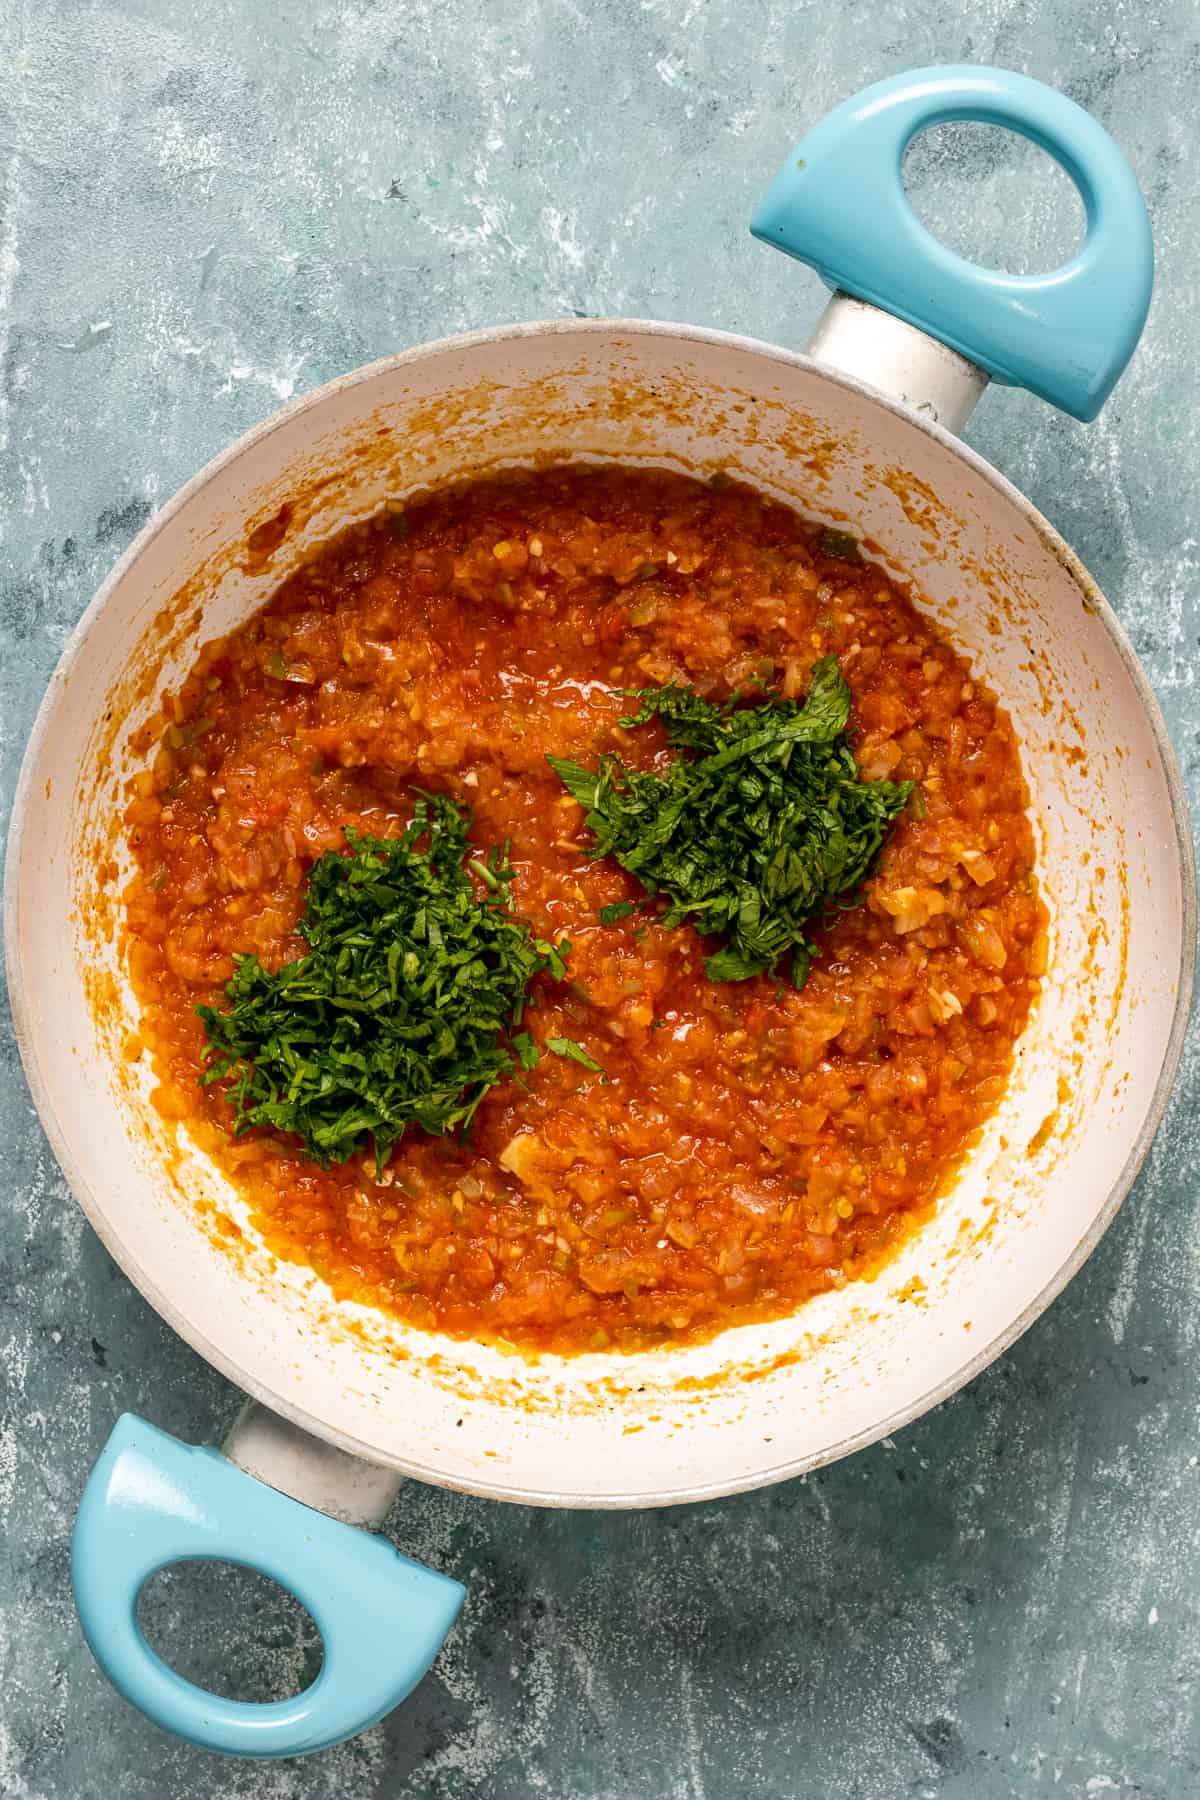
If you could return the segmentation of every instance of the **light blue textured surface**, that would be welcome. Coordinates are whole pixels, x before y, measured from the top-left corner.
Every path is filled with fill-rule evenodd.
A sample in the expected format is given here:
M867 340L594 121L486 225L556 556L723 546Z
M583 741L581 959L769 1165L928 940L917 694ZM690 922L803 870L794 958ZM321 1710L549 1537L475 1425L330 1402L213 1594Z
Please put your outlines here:
M1097 7L1085 0L881 0L867 9L818 0L413 0L282 9L260 0L8 0L0 10L0 764L6 799L37 701L72 622L139 522L214 452L290 394L406 343L501 320L580 312L683 318L799 345L825 297L816 276L750 242L745 222L784 154L829 106L871 81L919 64L972 59L1022 69L1064 89L1108 126L1134 166L1152 208L1159 276L1144 344L1096 425L1083 428L1011 389L986 395L970 436L1064 530L1119 610L1162 698L1194 799L1200 791L1195 669L1200 619L1196 299L1200 212L1200 26L1193 0ZM120 1411L131 1407L190 1441L221 1441L237 1397L158 1322L85 1229L36 1127L10 1038L1 1044L5 1202L0 1215L0 1793L15 1800L528 1800L1191 1800L1200 1790L1200 1098L1194 1034L1171 1115L1132 1198L1089 1267L1010 1356L895 1442L775 1491L666 1514L570 1517L496 1506L409 1485L390 1522L400 1549L465 1581L470 1598L443 1656L406 1705L356 1743L276 1768L215 1760L163 1736L119 1701L84 1648L69 1593L69 1528L88 1470ZM996 241L1051 267L1078 217L1065 181L1030 183L1036 160L1018 140L963 128L917 145L910 160L917 208L961 252L1002 262ZM311 1634L292 1608L211 1588L194 1601L182 1575L156 1593L151 1625L182 1646L189 1672L268 1697L289 1692L312 1661Z
M407 1696L429 1669L465 1598L461 1585L398 1554L383 1536L348 1526L281 1494L238 1469L215 1449L186 1445L129 1413L119 1418L83 1493L73 1537L72 1578L80 1622L92 1652L119 1692L161 1727L209 1750L260 1758L293 1756L329 1748L375 1723ZM324 1655L318 1678L299 1695L263 1703L218 1696L181 1677L147 1640L134 1611L143 1583L170 1564L215 1558L256 1571L294 1594L318 1626Z

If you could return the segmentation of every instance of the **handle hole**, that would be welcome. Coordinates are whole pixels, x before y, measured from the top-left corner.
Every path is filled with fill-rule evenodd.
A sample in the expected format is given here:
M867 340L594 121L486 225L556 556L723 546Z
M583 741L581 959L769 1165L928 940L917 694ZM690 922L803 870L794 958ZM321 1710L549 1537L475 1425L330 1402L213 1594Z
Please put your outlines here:
M903 179L909 202L924 225L948 248L981 267L1014 274L1032 274L1052 271L1068 261L1082 244L1086 224L1083 204L1072 180L1045 151L1016 132L992 124L964 121L933 126L918 135L909 146L903 165Z
M319 1675L323 1660L323 1640L310 1614L288 1590L267 1577L240 1565L210 1560L188 1560L161 1569L148 1578L138 1595L137 1612L141 1627L154 1649L177 1673L213 1694L229 1699L258 1703L288 1699L306 1690Z

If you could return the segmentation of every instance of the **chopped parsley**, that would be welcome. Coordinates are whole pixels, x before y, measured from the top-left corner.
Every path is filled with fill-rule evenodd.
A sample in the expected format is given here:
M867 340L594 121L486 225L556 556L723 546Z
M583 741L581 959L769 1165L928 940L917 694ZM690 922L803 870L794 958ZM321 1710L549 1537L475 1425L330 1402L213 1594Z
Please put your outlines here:
M599 909L599 922L605 926L613 924L630 915L634 910L634 903L627 900L608 903Z
M720 938L722 946L704 960L711 980L737 980L777 969L786 958L792 984L803 986L816 948L808 935L809 921L855 904L893 821L908 801L912 783L863 780L847 738L851 695L834 656L816 662L804 704L777 697L744 706L738 694L722 707L679 685L639 690L640 710L619 722L629 730L658 718L678 756L663 774L632 770L616 755L603 755L595 769L551 756L547 760L586 813L593 857L612 856L651 894L665 898L664 927L690 922L699 933Z
M556 1055L574 1061L595 1074L604 1074L603 1068L578 1043L571 1039L563 1037L547 1037L546 1048Z
M863 561L859 542L852 534L830 528L822 531L817 543L818 552L826 558L856 564Z
M323 1166L344 1161L372 1142L378 1169L413 1125L435 1136L467 1129L481 1100L499 1080L539 1062L539 1047L521 1023L533 978L543 973L562 980L570 945L536 939L512 909L507 846L467 862L470 815L444 795L417 795L412 820L399 837L382 839L347 829L348 854L326 853L313 866L299 929L308 953L270 972L252 955L241 956L225 989L227 1008L197 1007L207 1033L205 1084L226 1079L239 1135L254 1126L299 1135L309 1158ZM550 1048L594 1067L572 1040L555 1039ZM469 870L485 884L479 896Z

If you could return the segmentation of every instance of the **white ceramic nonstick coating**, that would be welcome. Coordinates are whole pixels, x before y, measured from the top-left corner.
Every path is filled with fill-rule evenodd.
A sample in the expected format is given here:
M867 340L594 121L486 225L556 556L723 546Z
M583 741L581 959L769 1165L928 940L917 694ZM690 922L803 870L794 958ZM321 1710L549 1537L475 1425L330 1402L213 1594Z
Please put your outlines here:
M166 1319L220 1370L271 1407L347 1450L443 1485L552 1505L641 1506L735 1491L803 1470L880 1436L952 1391L1019 1334L1080 1265L1119 1206L1157 1123L1177 1058L1193 964L1194 884L1181 793L1157 708L1110 610L1065 546L1011 486L943 430L815 362L734 337L642 323L581 322L517 328L446 341L382 362L310 395L248 435L194 480L143 532L89 608L51 683L25 763L10 850L7 930L17 1028L36 1102L75 1193L107 1247ZM138 1014L115 951L114 817L134 730L205 639L244 620L315 545L392 497L489 467L581 457L737 474L817 517L861 530L1009 707L1021 742L1052 925L1051 971L1004 1101L934 1220L878 1279L821 1297L792 1319L730 1331L706 1346L640 1356L525 1359L420 1333L332 1298L319 1280L266 1254L221 1175L186 1143L178 1157L148 1097L151 1073L121 1054ZM248 552L247 535L293 502L273 555ZM217 1228L213 1207L243 1224L241 1244Z

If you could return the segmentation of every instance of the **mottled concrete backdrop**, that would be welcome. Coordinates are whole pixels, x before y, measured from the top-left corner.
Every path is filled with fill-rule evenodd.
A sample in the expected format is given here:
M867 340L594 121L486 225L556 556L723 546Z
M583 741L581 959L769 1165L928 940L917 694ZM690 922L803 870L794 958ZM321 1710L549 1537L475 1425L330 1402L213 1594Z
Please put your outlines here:
M484 323L576 313L684 318L798 345L822 301L816 278L747 238L750 203L792 142L827 105L883 74L934 60L994 60L1054 81L1098 114L1132 157L1154 212L1160 280L1144 348L1098 424L1078 427L1020 393L989 393L970 435L1065 531L1117 605L1163 699L1193 792L1197 781L1197 314L1200 247L1200 20L1193 0L874 0L408 0L281 6L262 0L1 0L0 17L0 742L6 802L36 705L65 638L102 575L152 510L229 440L290 396L395 348ZM68 1594L68 1531L88 1465L123 1407L197 1442L221 1437L236 1395L162 1326L85 1229L43 1141L8 1034L0 1099L4 1181L0 1212L0 1793L20 1799L377 1800L743 1800L1007 1800L1041 1795L1186 1800L1200 1793L1200 1290L1196 1040L1165 1129L1130 1203L1086 1271L1004 1362L901 1437L808 1480L699 1509L630 1516L551 1516L409 1487L390 1521L399 1544L467 1582L471 1602L436 1670L409 1704L359 1742L304 1762L268 1768L209 1759L162 1736L117 1700L84 1651ZM912 176L924 214L960 248L1017 266L1047 266L1069 242L1078 210L1065 181L1017 141L962 127L921 145ZM303 1618L251 1582L198 1585L178 1574L151 1597L152 1626L193 1671L259 1697L288 1690L314 1656Z

